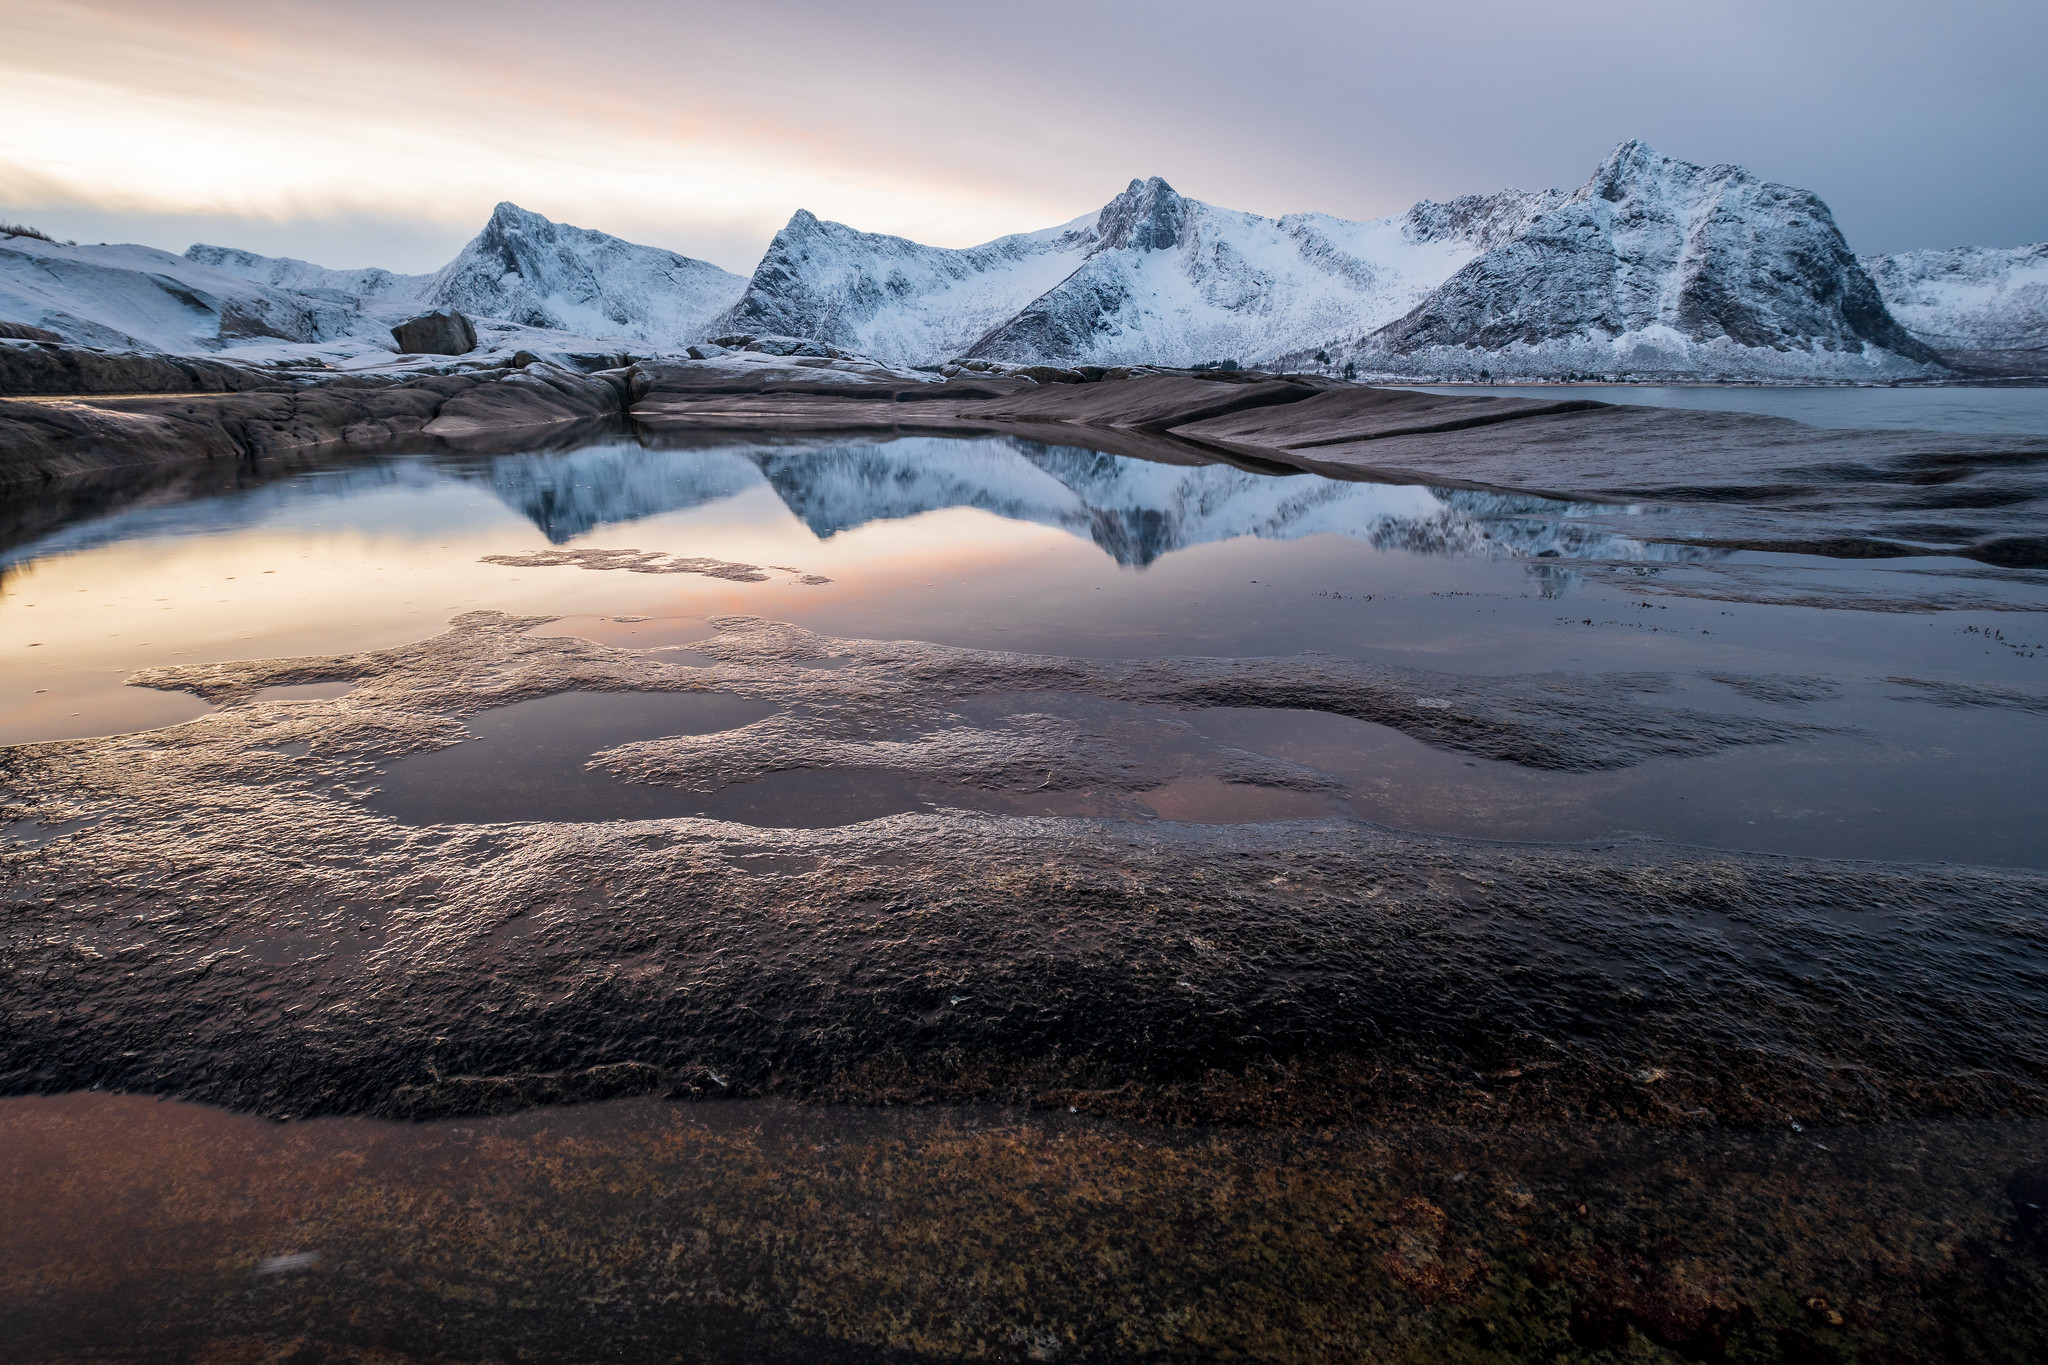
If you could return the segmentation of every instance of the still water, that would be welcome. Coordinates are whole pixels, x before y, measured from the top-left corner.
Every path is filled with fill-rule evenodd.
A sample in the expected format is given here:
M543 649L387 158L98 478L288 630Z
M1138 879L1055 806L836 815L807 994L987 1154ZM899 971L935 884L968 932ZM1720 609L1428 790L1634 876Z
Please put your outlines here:
M1531 841L1639 836L1766 852L2039 866L2048 861L2048 706L2048 593L2027 574L1987 575L1937 558L1845 563L1780 555L1734 556L1663 543L1684 531L1684 512L1164 464L1015 440L912 438L869 444L822 442L651 449L623 440L565 453L399 458L256 481L186 501L149 501L60 525L0 558L0 741L17 743L140 730L195 718L211 708L194 696L127 685L140 667L379 649L438 634L452 617L477 608L559 618L532 629L690 658L721 613L785 620L840 638L894 639L1092 659L1325 655L1461 675L1656 673L1669 706L1790 718L1810 732L1802 739L1593 773L1555 773L1443 751L1387 727L1318 712L1130 707L1033 695L1029 708L1079 707L1198 774L1143 801L1002 797L904 782L883 773L822 770L706 797L621 782L583 765L610 744L695 731L670 700L562 696L472 717L467 745L390 764L371 806L407 824L707 814L759 825L839 824L940 805L1057 816L1210 822L1342 815L1418 831ZM756 567L742 579L496 563L552 548L655 551ZM1307 764L1335 780L1317 795L1201 780L1204 758L1226 748ZM1978 609L1899 610L1896 598L1946 566L1977 574ZM1727 574L1802 574L1796 605L1728 587ZM1757 678L1820 680L1789 702ZM1845 594L1836 609L1814 606L1814 585ZM332 682L266 699L339 695ZM1888 609L1853 609L1871 591Z
M1813 426L1837 429L1903 429L1964 434L2036 435L2048 430L2048 385L1864 388L1841 386L1809 387L1782 385L1550 385L1417 387L1418 392L1546 398L1565 396L1622 404L1749 413L1786 418Z

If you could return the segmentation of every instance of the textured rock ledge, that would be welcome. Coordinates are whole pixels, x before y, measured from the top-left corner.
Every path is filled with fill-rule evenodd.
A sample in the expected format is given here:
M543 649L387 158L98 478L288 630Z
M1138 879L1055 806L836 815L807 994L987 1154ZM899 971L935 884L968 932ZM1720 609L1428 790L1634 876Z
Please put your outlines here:
M1147 1120L1289 1124L1420 1117L1477 1122L1594 1117L1673 1125L2048 1113L2048 879L2037 873L1739 856L1644 843L1540 848L1411 836L1337 819L1227 828L1008 817L947 810L824 830L763 830L706 820L404 827L363 808L382 761L456 740L465 711L564 689L725 690L826 716L840 738L938 725L965 696L1058 690L1199 704L1351 706L1441 745L1502 748L1522 762L1632 762L1659 745L1773 742L1795 728L1656 708L1653 677L1561 692L1557 678L1500 679L1469 689L1322 663L1122 666L818 637L765 622L729 621L707 669L561 637L524 636L534 620L479 615L420 645L370 654L154 671L138 681L189 688L230 704L194 723L127 737L18 747L0 754L0 795L7 807L0 1089L16 1093L108 1086L278 1114L446 1115L629 1093L798 1096L863 1101L997 1100ZM642 746L613 760L723 781L793 755L772 723L726 732L727 748ZM965 784L1013 781L999 726L906 756ZM334 702L250 701L257 686L339 677L362 681ZM854 662L828 672L793 661L835 650ZM1082 759L1105 751L1085 734L1058 738ZM1413 706L1423 681L1452 706Z

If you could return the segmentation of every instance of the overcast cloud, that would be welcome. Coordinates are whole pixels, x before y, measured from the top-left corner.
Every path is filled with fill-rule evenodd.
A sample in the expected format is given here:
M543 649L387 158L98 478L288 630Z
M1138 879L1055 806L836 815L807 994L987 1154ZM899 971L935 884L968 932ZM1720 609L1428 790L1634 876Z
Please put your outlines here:
M1294 4L1266 12L1240 3L885 3L470 0L0 0L0 81L10 93L0 148L0 212L82 240L136 240L176 250L201 239L346 265L425 270L448 258L500 200L746 270L793 209L951 246L1064 221L1098 206L1132 177L1159 173L1197 199L1268 214L1313 209L1363 219L1464 192L1577 185L1615 143L1632 136L1691 161L1731 161L1826 198L1858 251L2048 239L2048 5L2039 0L1633 3Z

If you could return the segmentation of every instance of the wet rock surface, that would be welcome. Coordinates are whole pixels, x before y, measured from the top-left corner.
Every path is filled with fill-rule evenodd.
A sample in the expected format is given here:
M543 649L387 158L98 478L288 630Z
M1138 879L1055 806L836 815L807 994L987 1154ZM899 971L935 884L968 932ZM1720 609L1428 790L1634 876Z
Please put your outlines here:
M711 736L628 745L599 760L631 778L726 783L778 767L886 764L971 787L1045 781L1043 763L1092 765L1091 780L1143 783L1107 734L1053 718L1010 724L974 710L994 694L1062 693L1187 706L1315 707L1381 719L1433 744L1540 766L1606 766L1795 737L1798 682L1759 683L1753 717L1659 707L1657 677L1457 679L1313 659L1104 663L831 637L755 618L723 618L699 668L569 637L524 634L541 620L479 613L421 644L371 653L150 670L138 682L199 692L224 708L183 727L5 751L7 937L0 1084L15 1094L105 1085L273 1114L449 1115L627 1093L1012 1102L1151 1120L1297 1124L1426 1115L1461 1120L1609 1118L1676 1126L2042 1112L2048 1029L2048 884L2039 873L1738 856L1649 843L1524 847L1404 835L1341 819L1230 827L1025 818L943 809L834 829L770 830L692 818L593 824L400 825L364 807L384 763L459 740L465 713L562 691L715 691L772 704L786 713ZM343 698L252 701L261 687L352 679ZM1235 780L1287 783L1271 763Z

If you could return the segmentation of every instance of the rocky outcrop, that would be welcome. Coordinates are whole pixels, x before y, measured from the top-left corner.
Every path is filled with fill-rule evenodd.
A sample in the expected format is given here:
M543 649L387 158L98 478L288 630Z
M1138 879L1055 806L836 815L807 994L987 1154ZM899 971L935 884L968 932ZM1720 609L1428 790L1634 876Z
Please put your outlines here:
M321 382L170 395L55 402L0 402L0 486L25 484L128 467L211 460L272 458L316 451L375 451L407 437L451 444L574 423L618 420L630 398L631 386L622 371L589 375L539 361L520 370L496 369L406 377L333 377Z
M58 334L48 329L15 322L0 321L0 339L24 340L51 343L59 343L63 340Z
M198 357L136 352L111 352L35 340L26 342L0 341L0 396L221 392L239 391L277 384L278 378L254 368Z
M471 321L460 312L445 308L418 315L400 322L389 329L401 352L416 354L462 355L474 350L477 344L477 334Z

